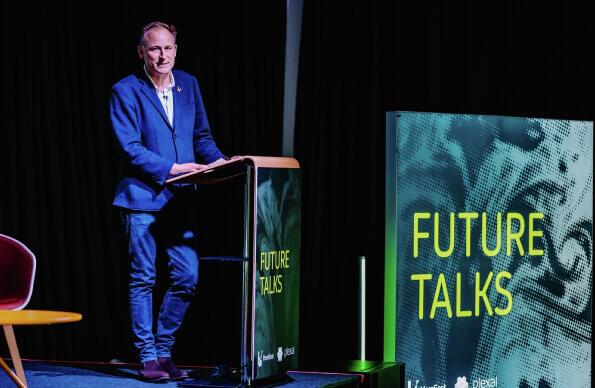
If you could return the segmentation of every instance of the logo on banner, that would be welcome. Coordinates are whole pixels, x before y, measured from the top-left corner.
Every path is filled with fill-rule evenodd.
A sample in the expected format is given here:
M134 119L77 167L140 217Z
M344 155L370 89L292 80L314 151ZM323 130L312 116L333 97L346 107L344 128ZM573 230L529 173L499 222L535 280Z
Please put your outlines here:
M258 353L257 351L257 363L258 367L262 367L262 359L263 351L259 351Z
M415 385L412 385L412 381L408 379L408 383L407 387L410 388L446 388L446 384L442 385L436 384L429 386L431 385L419 385L419 380L415 380ZM456 387L454 388L458 388L460 387Z
M496 376L492 378L482 379L483 378L477 379L472 381L472 387L475 388L494 388L498 386L498 376Z
M283 360L283 351L282 347L278 347L277 358L279 363L280 362Z
M457 383L455 384L455 388L468 388L468 383L465 376L462 377L457 377Z

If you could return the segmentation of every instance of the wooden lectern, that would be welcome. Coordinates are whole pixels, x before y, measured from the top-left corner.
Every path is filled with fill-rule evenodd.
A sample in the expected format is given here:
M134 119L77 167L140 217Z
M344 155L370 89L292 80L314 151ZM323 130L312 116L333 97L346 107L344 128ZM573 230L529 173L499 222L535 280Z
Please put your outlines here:
M294 158L250 156L244 156L234 160L214 162L204 171L188 173L169 179L166 184L213 184L240 176L244 176L244 217L242 257L221 257L216 259L230 261L241 261L243 268L241 348L241 384L250 386L255 380L270 379L284 376L287 370L298 369L299 288L301 207L301 176L298 162Z

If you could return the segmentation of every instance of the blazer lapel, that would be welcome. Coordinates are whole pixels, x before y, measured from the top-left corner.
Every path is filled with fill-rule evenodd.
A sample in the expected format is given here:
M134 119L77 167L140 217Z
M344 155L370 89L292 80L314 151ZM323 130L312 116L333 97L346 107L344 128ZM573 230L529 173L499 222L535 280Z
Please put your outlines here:
M143 76L142 80L142 85L141 90L146 96L155 108L161 115L166 124L169 128L173 130L172 126L169 121L161 103L153 86L153 85L146 81ZM176 110L174 107L174 119L175 121L175 114ZM174 105L175 107L175 97L174 99Z
M178 128L178 124L181 117L182 112L181 108L182 94L184 90L181 84L178 83L178 79L176 79L176 84L172 92L173 96L174 116L174 130Z

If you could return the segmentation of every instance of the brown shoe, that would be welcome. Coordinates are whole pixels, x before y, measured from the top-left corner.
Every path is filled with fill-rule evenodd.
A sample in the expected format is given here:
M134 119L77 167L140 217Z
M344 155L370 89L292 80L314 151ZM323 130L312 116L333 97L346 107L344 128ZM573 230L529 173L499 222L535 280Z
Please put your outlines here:
M151 360L142 364L142 369L139 370L139 375L144 379L151 382L156 382L168 380L170 376L167 372L163 370L157 360Z
M188 371L178 369L174 364L170 358L158 358L158 362L161 369L169 374L170 380L180 380L188 378Z

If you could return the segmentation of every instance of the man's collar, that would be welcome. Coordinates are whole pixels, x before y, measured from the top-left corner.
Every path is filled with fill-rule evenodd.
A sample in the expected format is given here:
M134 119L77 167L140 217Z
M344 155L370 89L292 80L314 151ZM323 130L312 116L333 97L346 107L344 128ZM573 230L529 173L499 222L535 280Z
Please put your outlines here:
M169 74L170 81L169 85L168 85L164 88L164 92L166 92L173 89L175 85L175 79L171 70ZM152 84L159 93L159 89L148 73L145 66L143 64L143 69L146 76Z

